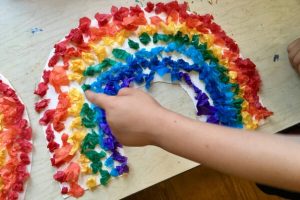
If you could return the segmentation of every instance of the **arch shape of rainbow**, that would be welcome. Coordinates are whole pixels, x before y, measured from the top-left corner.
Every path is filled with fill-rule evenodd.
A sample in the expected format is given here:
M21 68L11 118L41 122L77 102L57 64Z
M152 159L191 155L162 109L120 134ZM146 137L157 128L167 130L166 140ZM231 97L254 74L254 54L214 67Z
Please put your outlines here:
M35 104L36 111L41 113L40 123L44 127L53 166L58 169L53 178L62 184L61 193L79 197L83 195L86 188L92 189L99 184L106 185L111 177L116 177L128 172L127 158L122 153L122 146L113 135L105 118L105 112L100 108L89 103L84 96L84 91L90 89L96 92L116 95L121 88L128 87L133 84L144 84L148 90L155 77L169 77L170 81L183 83L194 92L197 115L206 117L207 122L233 127L252 129L258 128L259 122L273 114L260 104L258 93L261 82L255 64L248 59L243 59L240 54L238 46L213 20L212 15L200 15L189 12L187 3L180 4L176 0L168 3L159 3L155 4L148 2L146 7L142 9L138 5L129 8L112 6L110 14L97 13L94 20L85 17L81 18L78 27L71 30L69 34L61 41L55 44L41 81L35 91L42 99ZM205 91L198 87L200 82L205 84Z
M27 185L27 181L30 175L31 166L32 138L32 131L26 109L21 99L20 99L10 83L5 77L0 74L0 199L11 200L20 200L24 199Z

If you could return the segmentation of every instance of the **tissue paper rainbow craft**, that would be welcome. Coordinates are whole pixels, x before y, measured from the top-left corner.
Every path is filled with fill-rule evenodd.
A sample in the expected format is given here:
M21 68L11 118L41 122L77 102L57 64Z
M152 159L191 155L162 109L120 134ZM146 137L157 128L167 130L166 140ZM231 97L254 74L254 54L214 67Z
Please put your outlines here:
M11 200L24 199L26 187L26 182L29 177L31 158L32 143L31 141L32 133L25 107L10 84L7 79L0 75L0 199L7 199Z
M116 95L121 88L144 84L148 90L156 77L164 79L168 78L173 83L180 83L193 92L196 112L200 116L205 116L207 122L238 128L256 129L261 122L272 114L260 103L258 93L261 85L261 81L255 65L251 60L242 58L237 44L213 20L211 15L199 15L188 11L188 4L174 1L167 3L154 3L148 2L146 7L142 8L137 5L129 8L112 6L110 14L97 13L92 20L86 17L81 18L78 27L71 30L67 36L55 45L44 71L41 81L34 92L42 99L35 104L36 111L41 113L40 124L44 126L49 151L52 155L51 164L58 169L53 178L61 183L61 193L77 197L84 195L84 189L93 189L99 184L106 185L111 177L117 177L128 172L127 159L122 152L122 146L114 137L105 118L105 112L100 108L90 103L85 99L84 91L89 89L95 92ZM200 89L199 84L204 84L206 89Z

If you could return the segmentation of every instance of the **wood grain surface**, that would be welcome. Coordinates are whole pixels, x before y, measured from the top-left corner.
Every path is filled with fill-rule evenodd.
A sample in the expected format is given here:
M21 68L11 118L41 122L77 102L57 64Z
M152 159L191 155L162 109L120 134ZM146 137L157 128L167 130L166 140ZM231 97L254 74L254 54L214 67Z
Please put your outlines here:
M259 190L255 184L255 183L227 175L221 173L201 165L181 174L155 185L148 188L125 198L123 200L175 200L222 200L281 200L281 198L277 196L271 195L266 194Z
M0 72L9 79L27 106L28 111L34 132L34 146L32 171L26 196L27 199L62 199L58 184L51 178L54 170L50 165L49 156L42 129L38 124L38 116L33 109L33 105L36 99L33 95L33 91L39 80L50 51L55 43L64 37L72 27L77 26L79 18L83 16L91 17L97 12L109 12L111 5L133 5L138 3L134 0L75 0L71 1L63 0L0 0ZM216 22L222 26L225 31L237 41L244 57L249 57L255 62L263 80L261 95L264 105L271 109L276 114L260 129L273 133L290 126L300 121L300 80L291 68L287 57L286 48L288 43L300 36L300 0L288 0L284 1L278 0L245 0L241 1L229 0L220 0L212 5L205 0L190 1L191 10L202 14L209 13L214 14ZM100 187L93 192L87 192L83 199L118 199L129 195L182 172L186 171L196 166L197 164L170 154L156 147L147 147L143 148L125 148L125 152L128 156L131 170L130 174L112 181L108 188ZM150 92L165 106L173 110L194 118L193 105L188 96L177 85L157 84ZM31 33L31 28L42 28L43 32ZM274 53L279 55L279 62L273 62ZM144 0L139 2L145 4Z

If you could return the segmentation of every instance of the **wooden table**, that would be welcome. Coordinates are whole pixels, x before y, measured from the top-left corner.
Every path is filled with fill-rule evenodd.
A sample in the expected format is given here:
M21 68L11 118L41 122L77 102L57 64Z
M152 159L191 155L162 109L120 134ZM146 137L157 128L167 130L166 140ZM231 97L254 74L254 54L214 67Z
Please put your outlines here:
M51 178L54 171L50 164L48 151L46 147L46 141L41 128L38 124L38 116L32 107L36 97L33 96L33 91L40 78L41 74L49 53L55 43L61 39L73 27L77 26L78 19L83 16L91 17L97 12L109 12L111 4L131 6L137 2L133 0L117 0L113 1L101 0L75 0L71 1L53 0L29 0L25 1L11 0L0 0L0 72L9 79L27 106L34 132L34 143L32 171L26 195L27 199L62 199L58 184ZM300 80L289 64L286 50L288 43L300 36L300 0L288 0L284 1L278 0L246 0L242 1L228 0L219 0L217 4L210 5L206 0L195 0L189 2L192 11L196 11L203 14L212 13L215 17L216 22L234 38L240 46L242 54L246 57L250 57L256 64L263 80L263 84L261 96L264 104L276 114L260 129L273 133L300 122ZM170 154L156 147L147 147L143 148L124 148L129 158L131 171L128 176L124 176L112 181L108 188L100 187L93 192L87 192L83 199L119 199L161 181L192 168L198 164ZM153 95L166 107L191 117L195 117L192 102L179 86L175 86L164 84L156 84L152 91ZM43 28L42 32L31 34L31 27ZM274 53L280 55L279 62L273 62Z

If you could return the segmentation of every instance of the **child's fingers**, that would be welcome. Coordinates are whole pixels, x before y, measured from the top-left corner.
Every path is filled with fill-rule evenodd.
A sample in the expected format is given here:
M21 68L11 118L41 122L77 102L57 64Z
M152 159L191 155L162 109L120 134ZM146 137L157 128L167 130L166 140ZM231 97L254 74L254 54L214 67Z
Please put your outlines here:
M299 71L299 68L298 68L300 64L300 48L299 50L293 59L292 62L295 68Z
M300 38L298 38L298 39L291 43L288 47L288 56L290 61L292 65L295 69L296 70L299 72L300 72L299 66L300 64Z
M291 43L288 47L288 49L287 49L289 53L293 50L295 46L297 46L300 42L300 38L297 39Z
M104 109L106 109L109 104L110 102L111 104L112 99L116 97L106 95L106 94L95 93L91 91L87 90L85 93L85 94L87 98L90 102L99 106Z
M123 96L131 94L132 90L132 88L124 88L120 89L117 95L119 96Z
M299 48L296 48L296 47L289 52L289 56L288 54L290 60L292 64L294 64L294 60L296 56L300 51L300 45Z

